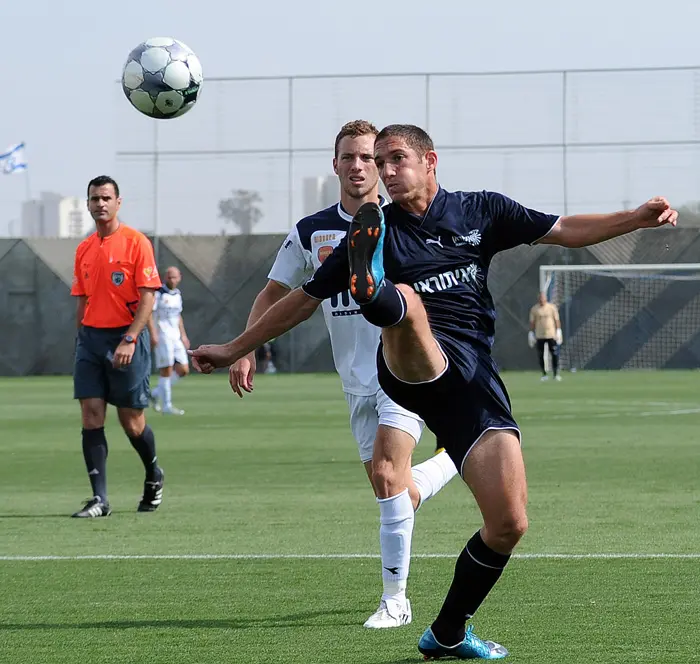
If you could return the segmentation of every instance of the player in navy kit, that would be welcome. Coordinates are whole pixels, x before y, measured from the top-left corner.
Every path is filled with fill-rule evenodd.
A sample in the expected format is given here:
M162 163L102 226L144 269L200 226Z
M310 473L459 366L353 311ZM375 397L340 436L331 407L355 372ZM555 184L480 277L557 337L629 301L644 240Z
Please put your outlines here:
M639 229L677 223L677 213L662 196L652 199L635 210L599 215L553 216L530 210L502 195L488 192L447 192L436 183L437 156L428 133L412 125L391 125L380 131L375 143L375 162L393 203L384 209L368 202L357 211L347 237L293 299L294 293L274 307L241 337L223 346L194 351L198 366L205 371L232 363L245 352L294 326L294 309L308 297L322 300L346 289L349 278L351 294L367 320L384 329L377 360L380 385L393 400L421 416L450 455L474 495L485 523L471 538L457 560L453 581L437 618L419 640L419 649L428 659L445 657L499 659L508 655L505 647L480 639L464 627L502 574L512 551L527 529L527 488L518 427L512 415L509 398L490 353L494 332L495 309L487 287L488 266L495 253L523 244L548 243L574 248L591 245Z
M411 466L412 453L421 436L423 423L418 417L387 398L378 384L376 356L381 330L365 320L358 305L351 299L346 278L345 289L323 302L308 299L306 309L310 314L321 304L331 343L334 361L350 411L350 426L358 447L359 454L375 493L379 509L379 535L383 589L378 608L364 623L365 627L375 629L400 627L412 621L412 611L407 589L415 511L440 490L457 472L449 456L443 450L418 465ZM386 203L378 193L379 176L374 160L374 142L379 130L366 120L356 120L344 124L336 136L333 164L340 186L340 199L336 204L307 216L297 222L283 242L268 276L268 283L255 299L247 325L253 326L265 312L308 280L346 235L355 213L366 202ZM231 387L239 396L252 391L256 357L250 354L232 364L229 371Z

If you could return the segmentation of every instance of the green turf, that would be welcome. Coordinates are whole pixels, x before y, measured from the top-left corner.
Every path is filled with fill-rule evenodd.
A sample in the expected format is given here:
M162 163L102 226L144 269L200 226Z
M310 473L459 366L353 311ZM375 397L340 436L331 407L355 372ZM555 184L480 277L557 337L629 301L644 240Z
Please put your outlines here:
M108 421L110 498L115 512L109 519L78 521L67 518L90 493L81 455L78 411L66 378L3 379L0 387L0 556L253 554L375 554L377 550L377 510L347 425L347 410L336 376L258 376L255 393L242 401L231 394L223 376L193 377L174 388L176 404L188 411L182 419L150 414L167 480L164 505L156 514L135 514L143 477L139 461L111 415ZM389 664L420 661L415 642L438 608L449 583L455 557L480 520L466 489L456 481L417 514L414 552L448 554L447 558L415 558L409 587L415 622L398 630L370 632L360 626L377 605L381 573L376 559L191 559L0 561L0 664L162 663L173 664L248 662ZM541 384L534 374L505 375L522 428L530 486L530 531L517 551L524 553L596 554L601 553L700 553L700 479L698 374L692 372L567 374L562 384ZM518 559L514 561L476 618L476 632L509 646L514 663L700 662L700 559ZM430 455L435 441L428 434L416 452L417 460Z

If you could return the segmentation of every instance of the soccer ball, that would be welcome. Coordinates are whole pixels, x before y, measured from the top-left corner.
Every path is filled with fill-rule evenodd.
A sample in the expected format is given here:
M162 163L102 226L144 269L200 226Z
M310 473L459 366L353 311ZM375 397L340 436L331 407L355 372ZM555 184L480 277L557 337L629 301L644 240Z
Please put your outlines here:
M122 74L122 88L130 103L140 112L150 117L162 119L178 117L188 112L197 101L203 80L201 64L191 49L181 42L171 38L152 38L140 44L129 55Z

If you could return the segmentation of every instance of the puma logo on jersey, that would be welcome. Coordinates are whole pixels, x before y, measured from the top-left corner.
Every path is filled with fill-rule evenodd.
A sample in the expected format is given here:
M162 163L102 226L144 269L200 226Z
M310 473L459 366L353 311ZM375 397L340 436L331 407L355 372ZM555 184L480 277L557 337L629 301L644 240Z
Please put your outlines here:
M440 248L444 249L444 248L441 242L441 237L440 239L439 235L437 239L426 239L426 245L429 244L435 244L439 246L440 246Z
M452 238L455 246L462 246L466 245L477 246L481 243L481 235L480 231L475 229L471 231L465 236L453 236Z
M419 293L433 293L443 291L459 285L461 283L469 284L479 289L481 288L482 275L477 265L472 262L470 265L441 273L416 282L413 285L414 290Z

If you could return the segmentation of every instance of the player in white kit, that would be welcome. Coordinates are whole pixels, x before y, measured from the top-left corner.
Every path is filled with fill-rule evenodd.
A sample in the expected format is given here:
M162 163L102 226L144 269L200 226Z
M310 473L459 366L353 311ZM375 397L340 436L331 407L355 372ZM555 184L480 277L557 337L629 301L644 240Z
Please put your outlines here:
M148 326L152 337L151 342L154 349L156 366L160 375L158 385L153 391L152 399L155 410L172 415L183 415L184 411L172 405L172 388L179 378L185 377L189 372L189 363L187 353L190 343L186 333L182 314L183 308L182 296L178 286L181 280L180 270L176 267L169 267L166 272L164 285L157 291L152 314L152 324Z
M367 628L397 627L411 622L412 614L406 591L415 510L445 485L456 473L455 466L444 450L411 469L411 454L424 429L422 420L389 399L378 385L376 357L381 331L367 322L347 291L322 303L325 320L330 336L335 366L340 377L350 412L350 426L380 508L380 542L383 583L383 593L378 610L364 623ZM248 320L248 326L254 324L270 307L308 279L344 237L355 212L364 202L381 200L378 193L378 172L374 162L374 140L378 130L365 120L345 124L336 138L333 166L341 185L341 202L298 221L283 244L268 276L269 282L256 299ZM252 391L255 360L254 352L230 367L231 386L238 395Z

